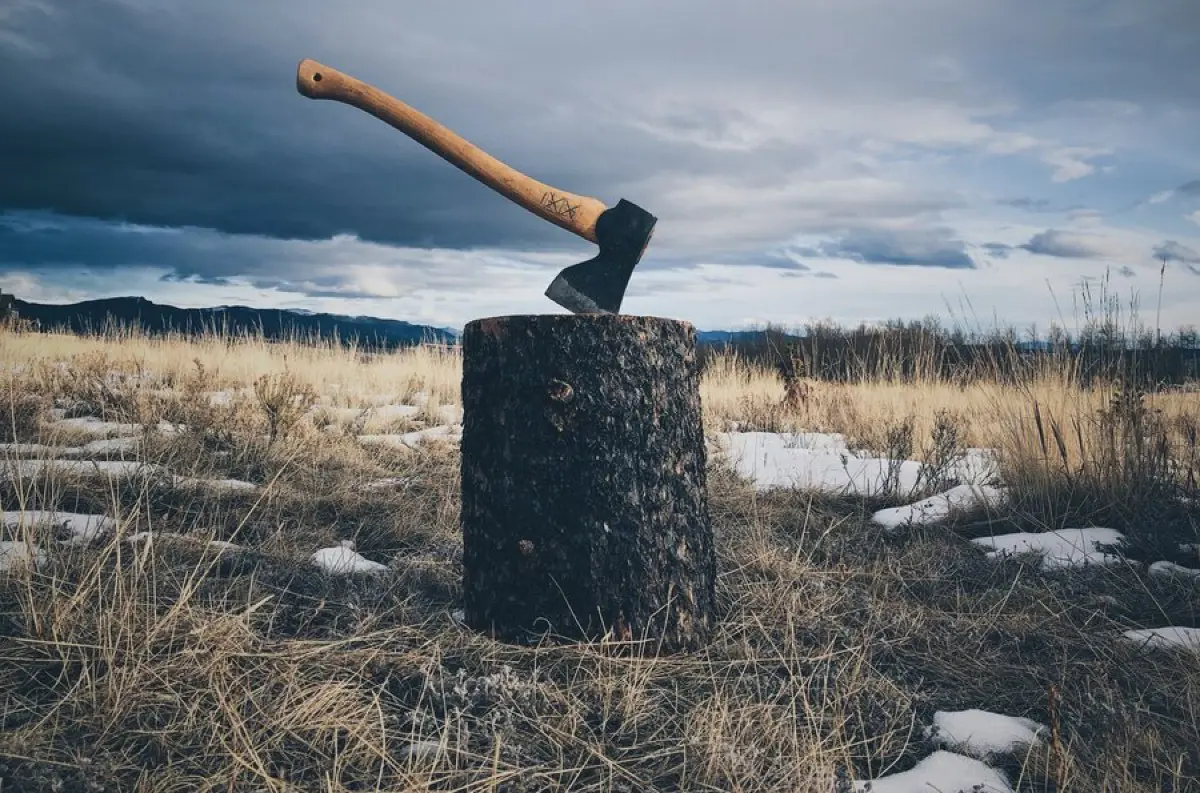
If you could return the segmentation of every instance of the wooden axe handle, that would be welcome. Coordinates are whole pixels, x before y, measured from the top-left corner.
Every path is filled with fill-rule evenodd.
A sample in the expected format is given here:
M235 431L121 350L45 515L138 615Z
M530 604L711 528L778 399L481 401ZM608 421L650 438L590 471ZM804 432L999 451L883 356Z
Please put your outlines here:
M334 100L359 108L401 131L467 173L531 212L592 242L596 242L596 220L608 208L596 199L562 191L532 179L491 156L439 123L401 101L357 79L310 59L299 62L297 73L297 90L308 98Z

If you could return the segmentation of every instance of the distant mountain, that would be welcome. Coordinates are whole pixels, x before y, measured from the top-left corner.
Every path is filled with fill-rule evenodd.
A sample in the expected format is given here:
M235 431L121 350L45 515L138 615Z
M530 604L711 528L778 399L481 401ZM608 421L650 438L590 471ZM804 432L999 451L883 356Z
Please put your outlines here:
M328 340L335 338L370 349L391 348L426 342L454 342L458 334L452 330L375 317L355 317L286 309L258 309L241 306L225 306L189 309L154 303L142 297L122 297L87 301L63 305L33 303L16 299L13 304L21 319L36 320L43 330L62 329L77 333L97 332L113 324L120 326L139 326L147 333L175 332L189 334L214 331L233 335L260 334L269 339L291 338Z

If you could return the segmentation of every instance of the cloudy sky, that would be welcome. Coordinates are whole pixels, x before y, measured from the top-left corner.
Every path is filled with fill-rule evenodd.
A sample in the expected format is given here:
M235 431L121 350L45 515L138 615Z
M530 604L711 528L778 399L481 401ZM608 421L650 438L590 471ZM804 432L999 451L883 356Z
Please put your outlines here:
M606 0L602 3L359 0L340 9L315 0L8 0L0 6L0 59L5 105L0 115L0 287L24 299L57 302L132 294L184 306L244 304L383 316L454 327L481 315L563 311L541 294L559 268L594 255L594 246L510 203L379 120L349 106L306 99L295 90L296 65L307 56L363 79L425 112L500 159L548 184L612 204L624 196L660 217L654 239L630 283L623 312L679 317L706 329L827 319L849 323L934 315L971 325L1077 322L1082 287L1108 277L1110 290L1168 328L1200 321L1200 5L1193 0L838 0Z

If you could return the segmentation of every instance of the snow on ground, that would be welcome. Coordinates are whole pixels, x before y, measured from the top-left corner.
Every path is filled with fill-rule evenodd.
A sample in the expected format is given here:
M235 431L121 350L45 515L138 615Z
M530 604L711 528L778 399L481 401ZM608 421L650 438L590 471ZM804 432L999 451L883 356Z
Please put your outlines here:
M396 447L400 446L415 449L432 441L440 441L455 443L461 440L462 430L462 425L444 425L401 434L369 434L356 436L360 443L369 444L388 445Z
M51 427L57 430L82 432L94 436L109 437L138 435L142 430L141 424L107 421L91 416L66 418L52 422Z
M210 479L182 476L175 476L173 482L177 488L207 487L217 490L250 492L259 490L259 485L242 480L234 479Z
M170 474L168 470L160 465L133 460L20 459L4 461L0 459L0 482L10 478L29 479L55 474L82 476L104 475L110 478L132 477L137 475L156 476L169 476L176 487L183 488L207 487L218 490L233 491L254 491L260 489L258 484L236 479L210 479Z
M203 538L172 532L160 532L142 531L125 537L126 542L134 545L163 540L169 540L193 543L204 544L221 552L242 550L242 546L230 542L219 540L207 540Z
M793 433L737 432L716 434L715 438L730 460L738 474L753 481L759 490L792 487L867 495L879 494L886 489L889 470L893 470L900 492L908 492L918 486L921 464L914 461L899 461L893 465L886 459L857 457L848 450L841 436L816 433Z
M50 455L63 452L65 447L48 446L48 445L29 443L4 443L0 445L0 454L23 455Z
M417 431L406 433L401 436L404 443L413 449L432 441L458 442L461 438L463 429L461 425L442 425Z
M1129 563L1123 556L1100 550L1100 545L1121 547L1124 543L1124 536L1114 529L1094 527L1092 528L1069 529L1040 533L1017 533L972 539L971 542L988 549L987 556L995 558L1033 551L1042 554L1042 569L1046 570L1091 565L1108 565Z
M33 478L41 475L54 473L85 476L102 474L113 478L136 475L140 472L152 473L158 468L138 461L112 460L98 460L26 459L0 462L0 480L14 476L18 478Z
M1169 578L1176 577L1186 579L1190 578L1200 580L1200 569L1193 569L1167 561L1159 561L1151 564L1148 568L1148 572L1151 576Z
M983 760L988 759L989 755L1009 754L1040 743L1040 735L1046 730L1045 726L1026 718L1010 716L978 709L969 709L961 711L939 711L934 714L932 727L926 728L926 737L931 739L935 745Z
M78 454L86 455L131 452L137 449L140 442L140 438L129 436L94 440L78 448ZM73 447L71 451L76 451Z
M389 477L372 480L363 483L362 488L368 490L380 490L396 488L408 488L414 481L413 477L403 476L401 477Z
M93 416L65 418L57 419L50 424L51 429L84 433L97 438L107 438L136 436L143 433L145 426L137 423L106 421ZM159 422L153 427L156 431L165 434L177 433L187 429L184 426L167 422Z
M35 545L21 541L0 541L0 572L8 572L28 566L32 560L34 567L39 567L47 561L46 553Z
M405 449L411 449L411 447L406 443L401 435L383 434L365 434L357 436L357 440L364 445L379 445Z
M1145 645L1145 646L1158 649L1177 648L1200 652L1200 628L1171 626L1167 627L1129 630L1122 633L1125 638Z
M893 529L906 525L932 525L947 519L956 512L968 510L980 506L995 507L1001 505L1008 495L1005 490L993 486L964 484L956 486L944 492L908 505L879 510L871 518L871 522L889 529Z
M421 408L413 405L390 404L376 406L354 407L338 407L324 406L314 409L314 413L324 416L337 423L346 424L364 417L369 423L378 424L386 424L405 419L412 419L420 413Z
M879 495L887 490L890 475L897 493L913 492L920 482L923 463L911 460L891 460L858 453L848 449L844 435L832 433L811 433L723 432L713 436L722 456L728 456L738 474L753 481L760 490L782 487L794 487L860 495ZM971 484L984 484L994 478L996 468L994 454L986 449L969 449L950 467L949 476Z
M233 404L235 400L235 395L232 391L222 390L223 391L208 392L207 397L210 405L217 406L228 406Z
M909 770L885 776L870 782L855 782L855 790L865 791L869 783L871 793L957 793L964 790L973 793L1012 793L1012 789L1003 775L976 759L942 750L938 750Z
M354 543L348 540L344 540L336 546L321 549L315 552L311 558L312 563L330 573L337 574L372 573L386 572L389 568L385 565L367 559L354 551Z
M370 416L372 420L380 422L391 422L403 419L410 419L416 417L420 412L421 408L415 405L395 404L388 404L371 409Z
M16 443L0 444L0 454L7 454L23 456L68 457L125 452L135 450L140 440L135 437L125 436L91 441L82 446L70 447L28 443Z
M955 461L953 468L953 475L964 483L981 484L992 484L998 479L1000 471L998 454L992 449L971 447L963 450L961 457Z
M451 404L443 404L438 407L437 414L440 420L443 424L454 425L461 424L464 411L460 406Z
M110 518L103 515L44 510L26 510L24 511L6 511L0 514L0 524L11 530L18 530L22 527L29 529L47 527L66 535L65 541L74 544L89 542L110 531L115 527L115 522Z

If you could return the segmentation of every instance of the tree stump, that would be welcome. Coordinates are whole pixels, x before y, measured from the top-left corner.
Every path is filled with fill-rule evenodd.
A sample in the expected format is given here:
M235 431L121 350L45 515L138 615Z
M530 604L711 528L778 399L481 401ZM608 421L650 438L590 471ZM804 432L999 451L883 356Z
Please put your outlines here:
M706 484L706 451L701 416L694 328L689 323L659 318L622 315L522 315L475 320L464 327L462 393L464 416L461 450L464 612L466 625L505 641L528 641L549 635L563 640L640 640L669 653L706 644L714 621L715 559Z

